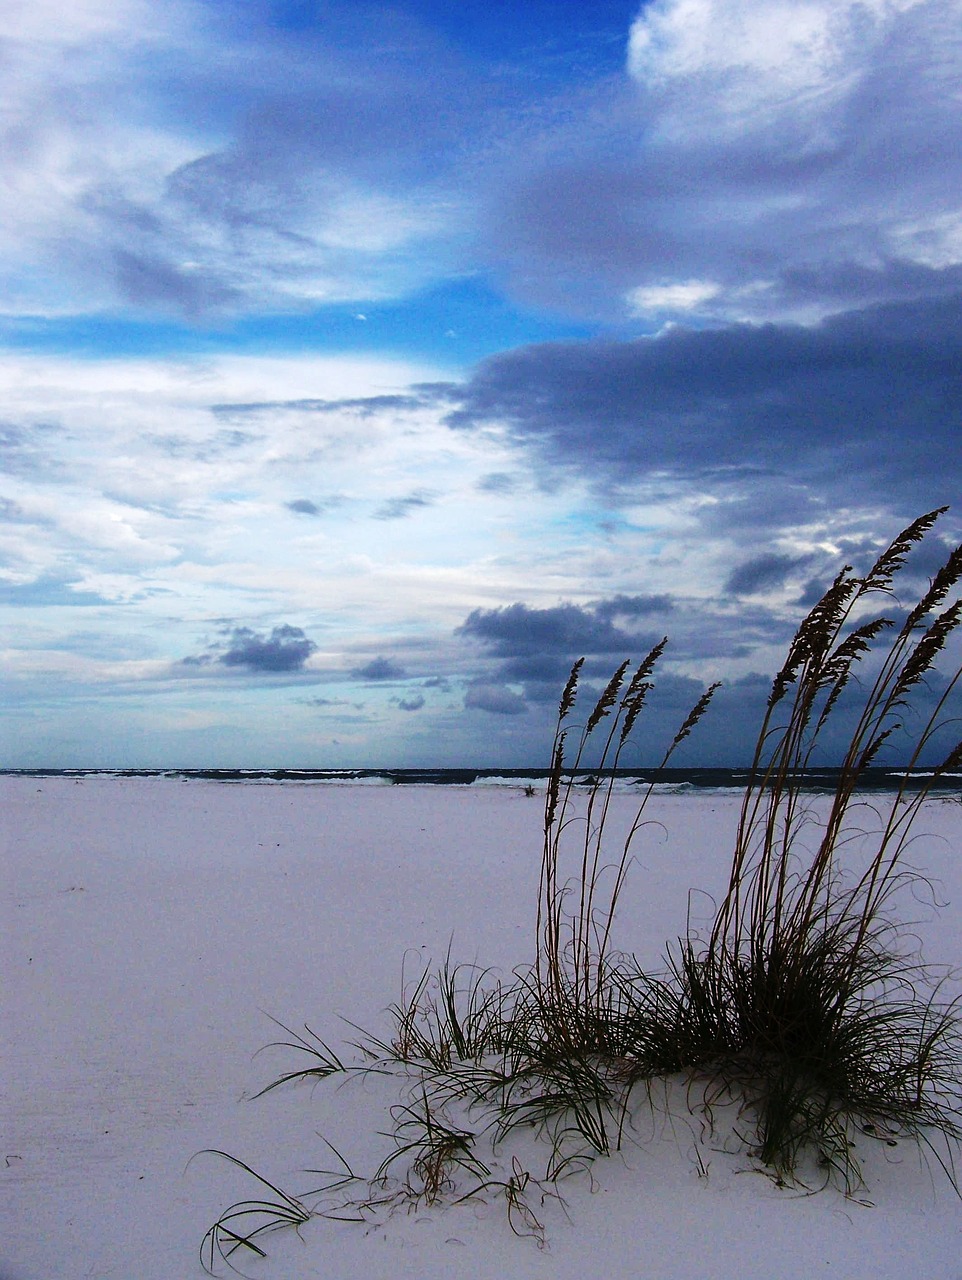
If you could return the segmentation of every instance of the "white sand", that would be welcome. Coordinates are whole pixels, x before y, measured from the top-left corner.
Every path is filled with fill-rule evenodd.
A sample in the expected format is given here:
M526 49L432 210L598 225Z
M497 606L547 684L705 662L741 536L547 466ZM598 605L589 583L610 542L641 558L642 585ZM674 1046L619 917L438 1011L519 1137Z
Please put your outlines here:
M305 1020L335 1043L343 1035L338 1013L386 1030L380 1011L398 996L402 958L442 958L453 934L453 956L509 968L531 958L541 819L540 801L496 789L233 786L165 780L0 779L3 820L3 1098L0 1212L1 1280L181 1280L202 1275L197 1254L202 1235L221 1209L256 1190L239 1172L208 1156L187 1163L203 1147L228 1150L295 1192L317 1181L301 1171L327 1162L320 1131L369 1171L389 1149L386 1112L400 1086L378 1082L284 1088L254 1102L246 1098L295 1061L289 1054L252 1054L276 1035L266 1012L297 1026ZM695 1122L683 1117L565 1186L568 1214L546 1205L547 1250L512 1236L499 1203L396 1214L376 1229L321 1220L268 1241L269 1260L242 1262L244 1273L281 1280L579 1277L699 1278L962 1277L961 1205L942 1176L928 1172L911 1146L867 1148L868 1208L831 1191L807 1197L779 1190L740 1152L700 1147L709 1176L699 1177ZM620 940L651 962L684 927L688 887L721 888L738 799L663 796L651 808L665 828L646 831L625 900ZM930 961L962 963L962 875L957 804L928 803L912 858L943 883L948 906L922 929Z

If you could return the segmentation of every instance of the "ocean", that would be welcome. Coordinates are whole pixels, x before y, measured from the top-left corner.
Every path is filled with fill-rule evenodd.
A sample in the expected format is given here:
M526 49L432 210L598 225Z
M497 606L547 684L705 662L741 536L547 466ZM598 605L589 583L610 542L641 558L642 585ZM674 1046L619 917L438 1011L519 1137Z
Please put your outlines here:
M272 769L79 769L0 769L0 776L89 778L161 777L228 784L346 786L438 786L530 788L542 792L549 772L544 768L450 768ZM614 771L614 789L623 793L650 786L659 793L730 793L743 790L750 776L747 768L698 768L624 769ZM860 793L894 794L901 790L915 791L927 784L935 795L962 797L962 773L956 772L934 777L931 770L876 766L864 771L857 788ZM801 777L803 789L812 793L834 793L841 772L837 768L808 769ZM569 774L576 785L592 786L598 775L587 770Z

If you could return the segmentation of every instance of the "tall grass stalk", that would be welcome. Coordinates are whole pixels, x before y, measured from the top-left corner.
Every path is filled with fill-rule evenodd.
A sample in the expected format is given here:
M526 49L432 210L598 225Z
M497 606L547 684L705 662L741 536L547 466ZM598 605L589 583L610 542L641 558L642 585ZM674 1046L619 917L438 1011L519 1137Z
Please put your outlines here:
M613 921L630 863L632 843L641 827L654 784L645 787L633 821L614 862L605 862L604 839L612 794L622 756L654 683L651 677L667 645L667 637L654 646L624 684L631 664L626 660L613 674L582 725L573 757L569 762L565 752L571 729L568 719L575 706L583 659L574 664L561 699L546 790L537 925L536 972L543 999L560 1031L567 1033L573 1046L583 1042L588 1026L604 1027L607 998L605 978ZM719 684L713 684L697 701L664 752L658 767L663 768L705 713ZM571 828L580 828L581 838L574 841L573 870L565 875L565 855L569 854ZM577 780L589 752L593 768L586 787ZM602 879L607 872L612 887L600 902ZM577 909L566 915L566 903L573 897Z

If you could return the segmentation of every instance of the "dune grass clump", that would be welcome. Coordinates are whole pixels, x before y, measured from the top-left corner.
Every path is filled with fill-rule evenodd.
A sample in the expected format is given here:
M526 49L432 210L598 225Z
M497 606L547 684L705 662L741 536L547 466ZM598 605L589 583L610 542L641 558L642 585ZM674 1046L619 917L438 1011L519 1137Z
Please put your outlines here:
M727 890L705 939L687 938L672 952L669 978L658 983L642 980L638 1072L682 1070L702 1075L709 1096L731 1095L742 1102L758 1157L781 1176L793 1179L804 1156L813 1155L826 1176L851 1191L861 1179L853 1138L858 1130L887 1140L906 1135L930 1144L934 1134L947 1141L938 1157L949 1161L961 1135L959 1097L962 1042L955 1001L944 1001L936 974L906 948L906 934L894 911L896 894L924 880L905 860L915 819L934 781L962 765L962 742L954 743L918 790L910 790L907 770L897 793L874 804L869 828L864 802L857 822L850 817L861 779L886 742L914 716L909 701L962 619L962 601L942 607L962 573L962 548L955 550L867 673L853 715L854 724L827 815L815 821L804 793L805 774L856 670L895 623L889 618L859 616L871 595L888 594L906 555L942 513L934 512L915 520L886 550L864 578L845 568L799 628L769 696L743 800ZM906 769L915 768L943 726L946 704L962 673L955 671L926 718L917 721Z
M891 1143L908 1137L934 1156L958 1191L953 1159L962 1138L962 1033L956 1000L943 995L944 980L921 960L896 912L898 894L926 883L906 859L916 818L933 783L962 766L962 741L948 748L920 786L910 789L907 773L929 759L947 727L947 704L962 675L958 666L922 716L911 701L962 622L962 599L946 603L962 576L962 546L954 551L901 622L866 612L874 597L889 598L907 555L943 512L922 516L901 533L862 577L846 566L802 623L771 688L745 790L725 890L704 933L686 927L657 974L613 946L613 923L654 784L643 790L630 826L611 853L608 820L617 769L643 712L666 641L659 642L634 670L622 664L576 725L583 660L575 664L561 698L546 792L534 962L502 982L490 970L451 964L424 973L391 1009L388 1034L359 1033L347 1062L306 1026L281 1043L302 1059L266 1087L374 1072L403 1077L408 1092L392 1111L391 1150L371 1177L358 1177L342 1155L314 1192L293 1198L254 1174L275 1199L243 1202L226 1211L205 1238L202 1257L208 1269L246 1249L260 1255L265 1232L322 1215L366 1221L395 1206L501 1197L512 1231L544 1243L541 1207L565 1178L621 1145L636 1107L655 1104L655 1081L682 1080L689 1106L711 1122L724 1105L735 1109L735 1134L779 1183L833 1183L850 1195L861 1185L860 1136ZM868 805L859 785L887 742L899 733L910 742L901 789ZM850 727L835 792L813 805L805 775L839 718ZM544 1172L535 1177L504 1145L522 1132L546 1139ZM662 755L662 768L707 712L717 685L701 695Z

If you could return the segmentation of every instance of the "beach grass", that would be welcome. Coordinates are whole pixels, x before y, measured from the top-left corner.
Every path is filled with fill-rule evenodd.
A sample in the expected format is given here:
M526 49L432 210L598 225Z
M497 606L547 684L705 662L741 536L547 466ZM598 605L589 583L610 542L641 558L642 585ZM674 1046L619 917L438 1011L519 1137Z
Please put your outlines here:
M391 1150L369 1179L357 1178L347 1164L309 1199L288 1196L260 1178L276 1199L231 1205L206 1236L202 1259L209 1269L247 1247L259 1255L264 1232L315 1215L369 1215L400 1201L413 1206L500 1196L513 1231L545 1243L539 1206L570 1176L623 1145L637 1108L658 1106L659 1084L680 1083L688 1106L710 1130L728 1115L735 1138L774 1182L812 1189L832 1184L851 1197L862 1187L861 1145L909 1140L934 1159L958 1192L955 1161L962 1135L962 1026L949 975L930 966L919 953L898 906L926 882L905 856L930 785L962 764L962 742L956 741L931 762L962 667L941 680L923 715L914 702L962 621L962 601L953 597L962 573L962 548L955 549L902 620L869 611L880 597L889 605L907 556L937 522L942 510L921 516L899 534L864 575L845 566L799 627L771 687L742 801L724 894L701 932L685 921L659 972L614 948L614 923L653 787L642 790L632 824L611 849L609 816L616 770L637 729L668 641L660 641L635 668L623 662L577 723L584 662L576 662L561 697L546 794L533 962L502 980L490 969L451 963L420 973L390 1010L390 1029L379 1036L361 1030L341 1055L307 1027L280 1042L302 1057L261 1092L297 1082L382 1071L402 1078L405 1093L392 1112ZM929 780L864 806L859 781L891 740L910 731L905 773L926 761ZM805 790L805 774L839 718L850 728L835 791L816 811ZM536 1176L513 1154L509 1166L492 1158L519 1133L544 1139L544 1173ZM663 752L663 767L709 710L715 685L698 699ZM590 762L589 784L575 781Z

